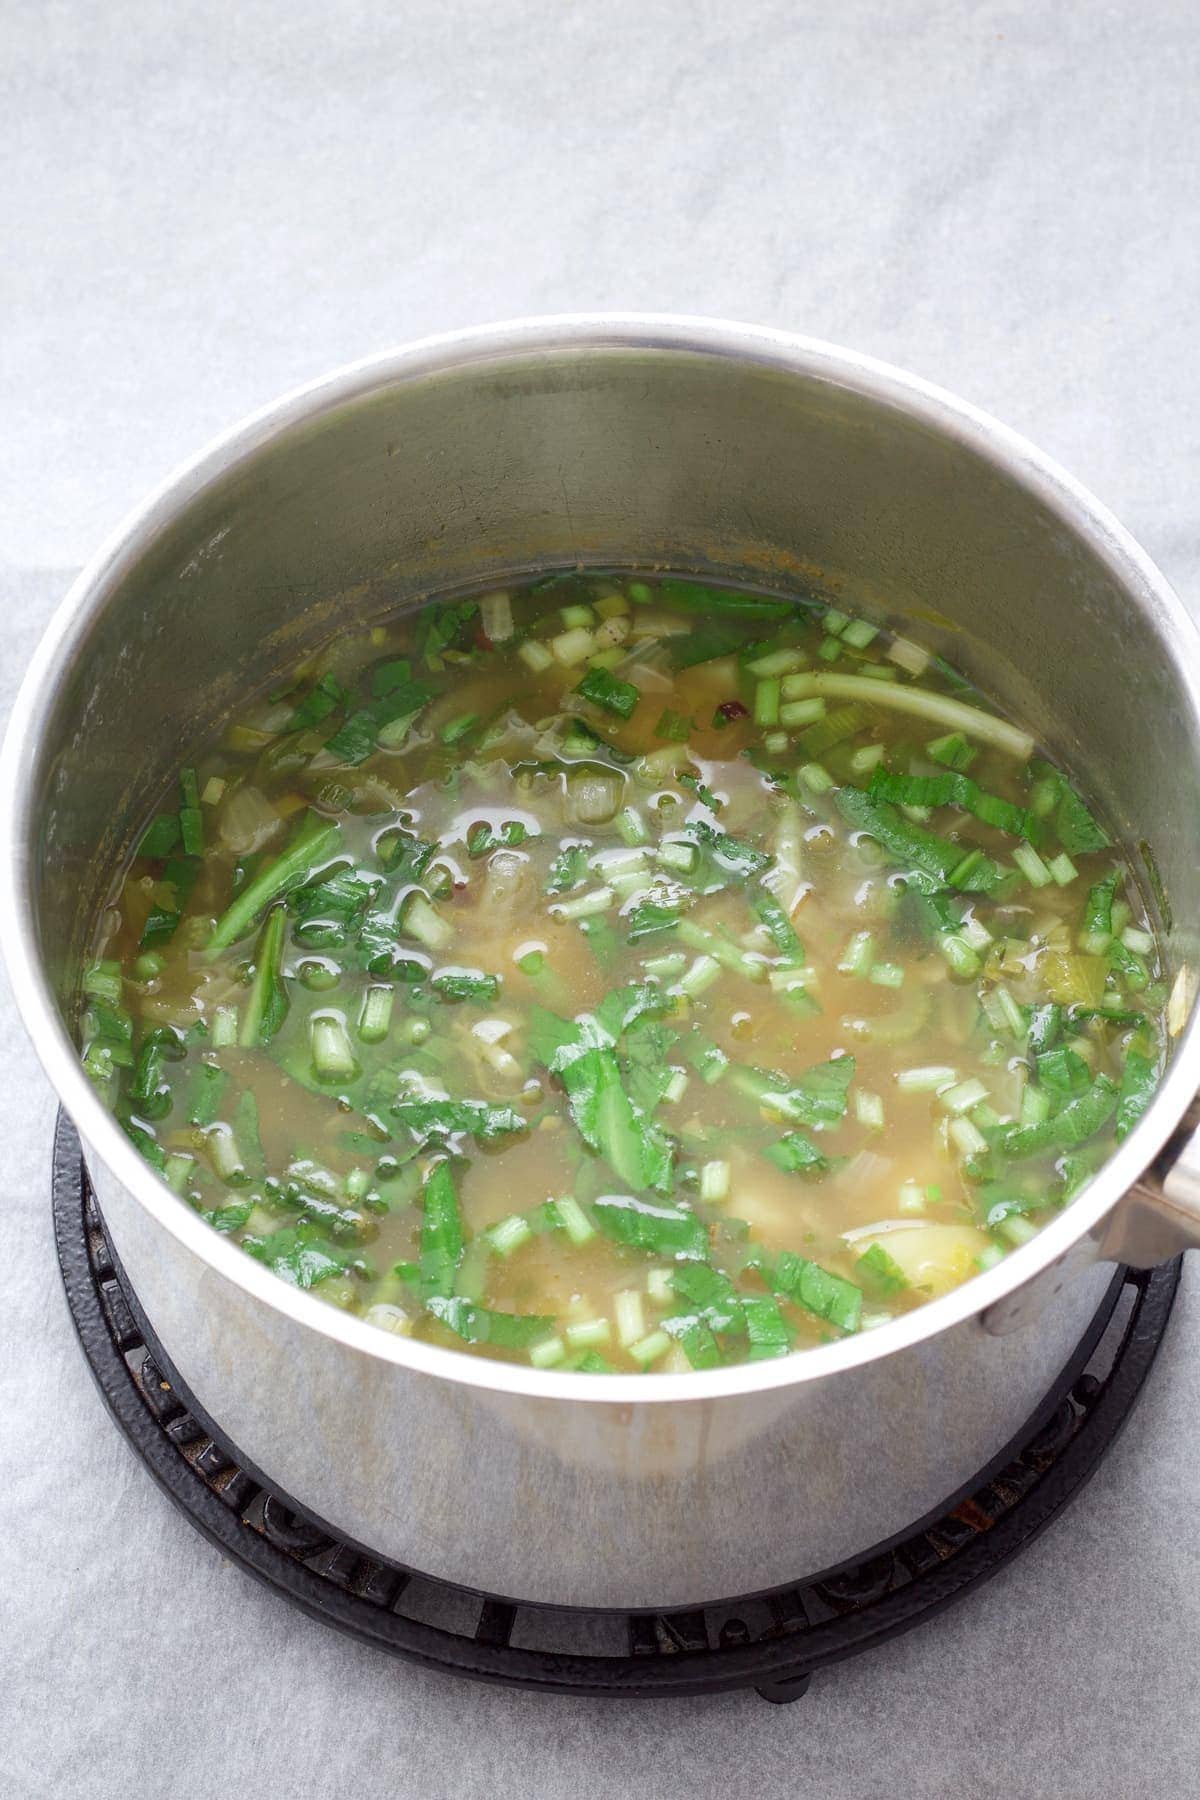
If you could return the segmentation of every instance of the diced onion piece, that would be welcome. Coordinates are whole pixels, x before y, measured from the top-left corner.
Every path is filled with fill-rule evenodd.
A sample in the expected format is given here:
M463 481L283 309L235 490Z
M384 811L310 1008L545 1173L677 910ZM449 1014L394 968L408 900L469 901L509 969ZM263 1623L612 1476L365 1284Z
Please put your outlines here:
M592 653L595 646L592 632L584 626L575 626L550 639L548 647L553 659L565 667L573 667L586 660Z
M614 1300L614 1311L618 1340L622 1347L628 1348L645 1335L645 1319L642 1293L635 1289L618 1291Z
M624 784L622 778L614 773L596 769L584 768L573 771L568 779L567 788L568 809L573 820L585 824L605 824L612 820L620 808Z
M930 660L930 653L922 647L902 637L896 636L884 651L887 658L914 675L919 675L924 672Z
M485 595L480 602L480 615L483 632L492 644L506 643L515 634L510 594L502 590Z
M386 1302L376 1302L366 1309L364 1317L368 1323L391 1332L396 1335L410 1335L413 1328L413 1322L409 1315L397 1304Z
M932 1295L939 1295L950 1291L976 1272L976 1258L987 1250L990 1241L983 1231L973 1226L935 1223L931 1221L878 1234L872 1241L882 1242L889 1256L904 1273L913 1287ZM866 1240L861 1238L858 1243L865 1248Z
M537 640L531 639L519 645L517 655L534 674L543 673L553 665L554 658L544 644Z

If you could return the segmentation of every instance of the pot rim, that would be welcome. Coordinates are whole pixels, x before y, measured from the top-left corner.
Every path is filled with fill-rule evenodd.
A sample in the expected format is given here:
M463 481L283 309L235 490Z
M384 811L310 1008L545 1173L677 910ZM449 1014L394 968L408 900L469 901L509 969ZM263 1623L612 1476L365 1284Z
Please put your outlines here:
M522 318L427 337L340 367L249 414L176 469L117 526L72 584L48 626L21 685L0 756L0 908L6 964L21 1015L51 1083L89 1146L146 1211L214 1272L299 1325L375 1360L478 1389L550 1400L631 1405L706 1401L782 1388L840 1373L917 1346L987 1309L1059 1260L1109 1214L1152 1161L1200 1088L1200 1010L1194 1002L1164 1080L1143 1118L1079 1197L997 1266L883 1327L778 1359L683 1375L648 1374L578 1375L506 1363L393 1335L287 1284L195 1215L140 1156L92 1087L61 1019L43 968L31 882L36 823L31 816L31 780L58 678L113 592L189 503L286 433L377 392L478 365L566 353L658 352L742 361L837 385L905 413L991 463L1045 505L1111 570L1167 644L1182 687L1200 720L1200 631L1161 572L1110 512L1056 462L990 415L932 383L872 357L782 330L681 314L587 312Z

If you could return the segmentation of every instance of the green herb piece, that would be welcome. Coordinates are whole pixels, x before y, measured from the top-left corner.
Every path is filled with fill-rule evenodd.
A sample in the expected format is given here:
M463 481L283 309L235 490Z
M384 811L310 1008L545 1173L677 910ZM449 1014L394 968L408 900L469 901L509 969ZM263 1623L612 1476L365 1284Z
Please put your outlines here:
M1055 829L1062 850L1071 856L1102 850L1110 847L1111 840L1070 786L1063 780L1061 795L1055 817Z
M180 823L177 813L163 813L155 816L139 841L137 852L139 856L155 860L169 856L180 840Z
M264 908L281 895L312 879L315 872L335 854L341 838L340 826L311 812L305 817L287 848L244 887L219 920L208 941L209 953L228 947L246 933Z
M673 1289L714 1332L737 1333L745 1330L743 1301L730 1277L723 1271L704 1261L687 1261L676 1265L671 1271L670 1278Z
M189 1123L198 1127L207 1127L219 1117L223 1096L228 1080L228 1072L216 1064L200 1061L192 1070L186 1113Z
M239 1044L243 1047L268 1044L280 1028L289 1010L286 985L282 975L282 963L287 915L283 906L275 906L269 913L261 933L255 957L255 970L246 1006L242 1014L239 1032Z
M802 967L805 961L804 947L785 912L771 894L764 891L755 895L751 903L754 914L767 931L778 954L792 967Z
M172 939L178 927L189 896L199 875L200 858L183 855L168 858L159 886L165 897L157 898L146 920L139 942L139 949L151 950L160 948Z
M1088 1065L1076 1052L1065 1046L1060 1046L1036 1055L1038 1083L1058 1095L1076 1095L1085 1091L1091 1083L1091 1072Z
M1112 936L1112 911L1120 876L1119 870L1114 869L1104 878L1090 887L1085 901L1079 935L1080 946L1086 953L1097 954L1106 949Z
M184 1046L177 1033L169 1027L158 1027L148 1032L138 1053L129 1085L129 1097L140 1116L149 1120L160 1120L171 1110L173 1095L165 1070L166 1062L178 1060L184 1053Z
M764 1150L764 1155L783 1171L808 1176L823 1175L829 1169L829 1161L811 1140L802 1133L796 1132L788 1134Z
M721 1366L725 1359L712 1329L705 1320L694 1315L673 1315L662 1320L661 1328L682 1348L692 1368L705 1369Z
M875 1242L856 1260L855 1270L864 1291L875 1301L888 1301L909 1287L908 1277L880 1242Z
M432 976L432 986L444 999L456 1001L468 1000L483 1003L490 1003L496 999L500 986L499 978L493 974L475 970L456 970L441 970Z
M325 745L325 750L345 766L355 766L372 754L380 741L402 740L405 729L434 697L435 690L427 683L412 680L399 683L364 707L351 714Z
M962 848L905 820L893 804L868 792L846 785L837 790L836 805L848 824L876 839L891 858L918 877L939 886L959 886L970 892L994 892L1004 879L1004 871L989 858L981 856L965 867Z
M852 1282L793 1252L785 1250L762 1272L775 1290L845 1332L850 1333L857 1331L861 1319L862 1291Z
M591 1211L596 1223L605 1236L620 1244L652 1253L702 1259L707 1255L708 1240L706 1227L696 1215L680 1206L653 1203L628 1195L604 1195L593 1201Z
M650 897L638 902L626 916L629 929L628 936L631 944L650 936L674 929L678 925L682 910L677 904L661 902Z
M181 798L182 802L179 814L180 834L184 853L189 856L201 857L204 847L204 829L196 774L193 768L184 768L180 775Z
M348 696L332 673L327 672L318 679L294 708L286 728L288 732L310 729L323 722Z
M430 669L441 668L441 654L444 650L461 648L467 629L477 618L480 604L476 601L469 600L457 602L450 601L426 605L416 614L415 637L418 653Z
M734 1064L729 1078L740 1090L766 1110L803 1125L832 1124L840 1122L846 1111L849 1087L855 1072L855 1059L848 1055L814 1066L793 1080L773 1072Z
M771 865L773 858L769 854L710 825L702 820L692 820L686 827L687 833L719 870L723 878L744 881L761 873Z
M1119 1143L1129 1134L1147 1109L1155 1093L1158 1081L1158 1071L1155 1061L1133 1046L1126 1053L1116 1108L1115 1136Z
M749 1343L748 1360L761 1360L774 1358L789 1353L795 1334L782 1315L776 1301L768 1297L754 1297L743 1300L743 1309Z
M719 812L724 804L718 796L690 770L676 770L676 778L679 783L693 792L702 805L712 812Z
M794 602L785 599L711 586L699 582L669 577L658 582L658 595L665 604L678 610L708 614L727 614L743 620L766 619L782 621L795 611Z
M925 746L926 754L933 760L957 771L966 772L977 758L978 752L961 733L953 732L928 742Z
M552 1333L557 1322L553 1316L517 1314L492 1310L458 1296L430 1295L426 1300L426 1310L457 1336L474 1345L488 1345L498 1349L525 1349Z
M463 1255L465 1240L461 1212L450 1164L444 1161L433 1165L424 1182L419 1266L422 1292L426 1299L434 1295L449 1296L453 1292L455 1276Z
M402 1098L391 1101L386 1110L398 1129L409 1134L417 1148L422 1148L432 1140L459 1133L469 1134L482 1143L490 1143L508 1135L520 1133L527 1128L527 1120L512 1107L475 1100L429 1100Z
M966 774L954 771L923 777L890 773L878 767L872 775L869 792L886 801L899 804L934 808L952 805L971 814L984 823L1024 839L1032 838L1037 832L1036 822L1028 811L982 789Z
M574 691L593 703L624 720L628 720L632 715L640 698L640 690L633 684L617 677L602 667L593 667L588 670Z
M328 1242L317 1228L303 1224L277 1231L264 1237L248 1237L241 1240L243 1248L293 1286L309 1290L331 1277L344 1274L351 1265L352 1256Z
M1118 1105L1118 1089L1107 1075L1100 1073L1086 1091L1070 1100L1048 1120L1034 1125L1005 1125L992 1134L992 1144L997 1153L1008 1160L1020 1160L1054 1149L1070 1149L1089 1138L1111 1118Z
M668 640L667 655L673 669L679 671L730 655L740 650L744 640L743 628L736 622L712 619L700 621L686 633L674 634Z
M1063 1009L1056 1003L1048 1003L1034 1007L1030 1016L1028 1035L1028 1047L1035 1057L1040 1056L1054 1044L1062 1033Z
M578 844L563 846L554 858L546 883L546 893L555 894L569 890L585 881L588 875L588 852L585 846Z
M681 743L687 740L694 725L693 720L670 709L665 709L656 724L654 735L667 741Z

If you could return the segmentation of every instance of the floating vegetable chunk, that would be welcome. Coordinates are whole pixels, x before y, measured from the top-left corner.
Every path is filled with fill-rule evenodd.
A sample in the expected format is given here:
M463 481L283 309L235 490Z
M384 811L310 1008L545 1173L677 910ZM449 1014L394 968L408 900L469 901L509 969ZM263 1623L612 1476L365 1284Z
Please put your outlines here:
M552 1371L681 1373L780 1356L882 1326L1003 1259L1079 1192L1152 1101L1166 1050L1167 986L1155 932L1107 829L1061 770L1035 756L1032 738L920 646L819 597L748 593L687 577L596 572L553 574L476 597L459 594L329 645L197 747L138 834L78 984L83 1066L139 1150L181 1199L283 1279L396 1334Z

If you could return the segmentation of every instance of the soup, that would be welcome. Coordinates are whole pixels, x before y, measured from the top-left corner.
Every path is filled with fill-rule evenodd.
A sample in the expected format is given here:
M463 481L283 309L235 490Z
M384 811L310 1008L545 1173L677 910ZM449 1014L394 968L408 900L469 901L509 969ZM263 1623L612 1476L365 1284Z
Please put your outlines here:
M1155 936L1108 834L1064 776L937 657L823 601L746 592L672 576L588 572L549 576L500 593L443 598L327 648L230 722L181 772L116 885L82 982L82 1061L133 1142L188 1206L282 1278L391 1331L546 1369L681 1372L773 1356L878 1326L995 1264L1075 1196L1148 1105L1161 1067L1165 994Z

